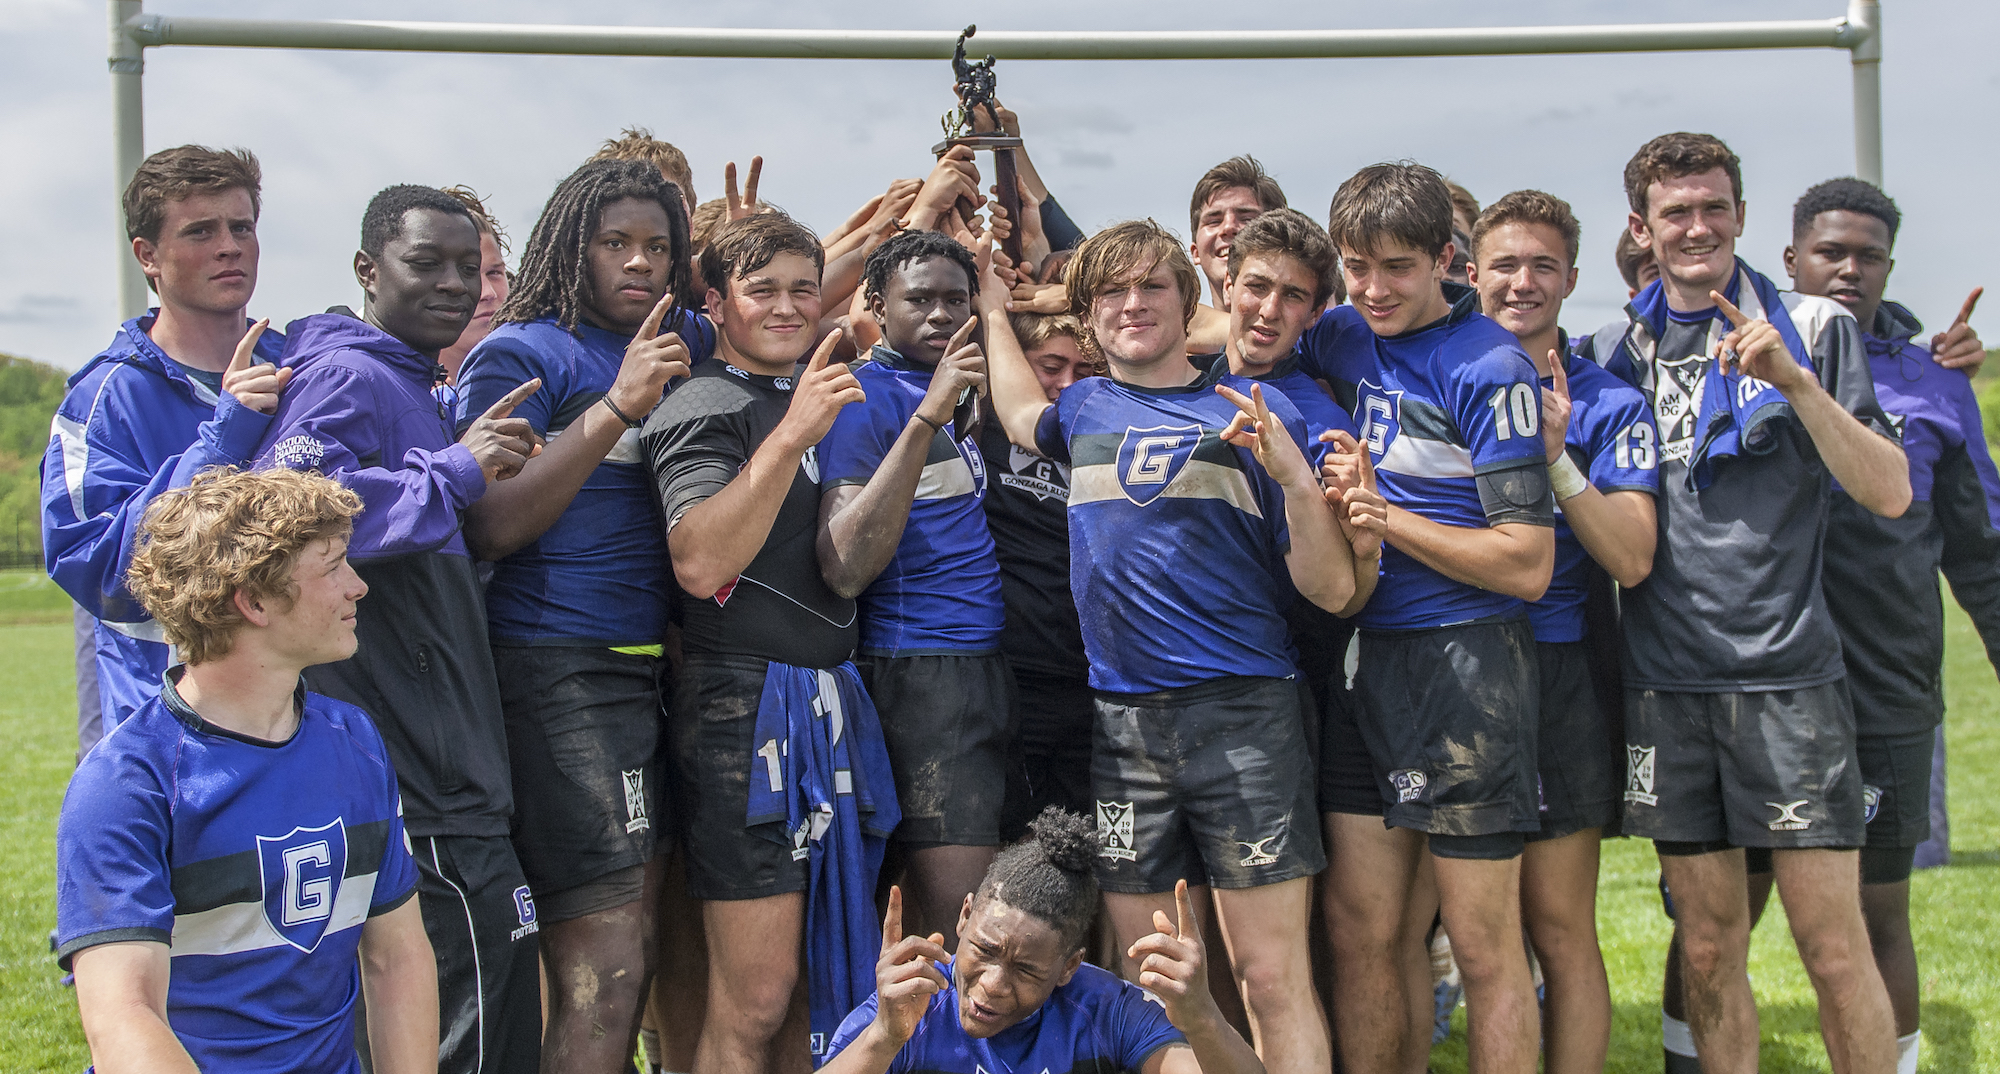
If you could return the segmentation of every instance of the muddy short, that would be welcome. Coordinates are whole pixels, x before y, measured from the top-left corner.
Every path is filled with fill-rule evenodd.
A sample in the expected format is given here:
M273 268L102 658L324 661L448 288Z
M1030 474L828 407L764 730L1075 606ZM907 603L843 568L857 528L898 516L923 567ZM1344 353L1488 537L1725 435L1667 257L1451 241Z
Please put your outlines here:
M1853 716L1844 682L1802 689L1740 693L1693 693L1628 689L1626 712L1625 834L1671 843L1783 848L1840 848L1864 844L1864 777L1858 760Z
M1526 835L1529 841L1557 839L1590 828L1601 828L1614 820L1623 778L1621 748L1599 704L1592 678L1589 644L1580 642L1536 642L1539 672L1538 787L1540 830Z
M1231 677L1155 694L1097 694L1092 773L1094 808L1102 845L1097 872L1106 891L1138 895L1168 891L1181 879L1227 889L1258 887L1313 875L1325 866L1314 793L1314 768L1307 746L1301 692L1295 680L1260 677Z
M691 654L684 663L675 687L668 726L669 777L679 833L685 847L688 891L695 899L723 901L759 898L806 890L808 859L796 856L789 838L770 838L771 831L782 835L782 825L747 828L749 778L762 762L757 756L756 727L768 664L759 658Z
M1518 619L1413 631L1362 631L1355 690L1357 721L1376 770L1383 774L1379 787L1389 825L1430 833L1435 854L1501 859L1519 853L1520 839L1481 839L1463 852L1454 851L1451 840L1537 831L1540 827L1536 785L1539 684L1532 635L1525 619Z
M893 835L899 843L918 845L997 846L1007 778L1007 755L1012 723L1012 678L1004 655L860 656L855 660L864 688L879 714L903 819Z
M513 842L531 888L538 898L643 864L652 857L663 824L658 749L661 709L657 680L659 658L591 647L495 646L494 657L505 723L514 797Z

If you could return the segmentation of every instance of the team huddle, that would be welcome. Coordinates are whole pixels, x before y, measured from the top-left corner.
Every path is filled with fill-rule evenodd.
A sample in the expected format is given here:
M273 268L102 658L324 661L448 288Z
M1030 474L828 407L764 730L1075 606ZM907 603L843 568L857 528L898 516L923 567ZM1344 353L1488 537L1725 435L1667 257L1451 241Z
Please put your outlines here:
M353 267L364 301L273 327L247 316L258 269L259 166L249 153L185 146L148 157L124 195L131 246L159 300L71 379L43 465L48 572L93 616L104 736L82 754L58 828L58 942L98 1071L626 1072L639 1042L653 1071L1422 1073L1437 1020L1431 950L1448 936L1475 1071L1602 1071L1613 1011L1594 919L1601 838L1650 838L1675 934L1662 1000L1667 1071L1754 1071L1759 1033L1746 969L1750 932L1774 883L1813 987L1834 1071L1915 1072L1920 1034L1907 884L1929 817L1943 650L1940 570L1991 646L2000 648L2000 487L1967 373L1985 356L1963 313L1935 336L1885 296L1899 209L1871 184L1835 178L1797 199L1784 289L1737 254L1745 207L1738 157L1709 134L1662 134L1625 167L1627 317L1583 336L1558 323L1579 274L1580 225L1564 200L1522 189L1486 205L1420 163L1377 163L1340 183L1322 227L1249 157L1218 164L1194 186L1188 244L1150 219L1082 232L1019 149L1018 214L985 193L972 152L950 149L925 179L898 179L825 236L756 198L761 162L705 204L680 151L627 131L557 185L510 273L505 234L469 189L394 185L367 202Z

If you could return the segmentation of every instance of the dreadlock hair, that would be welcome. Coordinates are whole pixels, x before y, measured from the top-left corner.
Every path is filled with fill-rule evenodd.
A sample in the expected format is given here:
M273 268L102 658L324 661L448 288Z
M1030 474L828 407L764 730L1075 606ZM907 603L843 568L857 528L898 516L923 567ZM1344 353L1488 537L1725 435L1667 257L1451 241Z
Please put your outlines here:
M380 258L387 243L400 236L406 214L415 210L434 211L463 218L477 229L477 224L470 211L462 200L438 188L412 184L400 184L380 190L367 205L361 223L360 250L373 258Z
M1076 813L1051 805L1029 824L1029 836L999 852L973 896L976 904L992 899L1041 920L1055 930L1067 953L1081 948L1097 910L1099 891L1093 868L1101 843L1093 823Z
M1794 238L1802 237L1821 213L1833 211L1847 211L1876 218L1886 226L1892 245L1900 224L1900 212L1894 201L1872 184L1854 177L1842 177L1822 182L1808 189L1795 204L1793 214Z
M695 298L686 205L679 187L665 179L654 164L632 160L589 161L565 178L551 195L527 242L513 290L491 324L520 323L549 318L573 334L585 309L595 304L587 263L589 247L605 206L629 198L656 203L667 215L671 255L668 260L666 291L674 297L668 320L682 313Z
M904 266L937 258L947 259L963 269L968 279L970 294L977 296L979 288L979 272L973 254L957 241L940 232L929 230L904 230L878 245L864 263L862 286L865 300L883 292L890 276Z

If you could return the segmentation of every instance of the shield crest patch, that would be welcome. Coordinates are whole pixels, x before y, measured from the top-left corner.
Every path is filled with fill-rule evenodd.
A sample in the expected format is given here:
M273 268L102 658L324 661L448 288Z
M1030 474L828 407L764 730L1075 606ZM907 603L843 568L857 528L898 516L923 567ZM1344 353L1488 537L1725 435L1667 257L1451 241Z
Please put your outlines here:
M311 953L321 940L332 917L338 890L345 872L348 848L342 819L315 828L296 827L282 837L257 836L257 851L262 882L262 906L268 924L285 942L305 953Z
M1119 447L1116 465L1121 490L1132 503L1144 507L1158 498L1187 465L1202 437L1200 425L1162 426L1143 428L1127 428Z

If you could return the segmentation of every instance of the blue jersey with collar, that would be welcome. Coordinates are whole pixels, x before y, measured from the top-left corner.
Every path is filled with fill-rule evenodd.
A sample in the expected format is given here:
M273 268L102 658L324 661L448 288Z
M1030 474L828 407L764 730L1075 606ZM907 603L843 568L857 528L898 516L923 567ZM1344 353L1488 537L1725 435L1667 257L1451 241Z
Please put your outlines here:
M203 1070L296 1070L348 1074L362 1070L354 1046L353 1010L360 993L358 946L367 919L397 908L416 893L417 872L404 834L395 775L377 730L360 709L298 688L298 730L282 744L256 741L209 726L180 699L171 674L161 692L102 741L80 764L64 798L57 838L58 957L66 967L79 951L105 943L139 940L170 944L167 1023Z
M1162 1005L1142 990L1093 965L1082 964L1068 982L1057 986L1041 1006L1024 1020L989 1038L975 1040L964 1031L960 1019L954 961L943 968L951 986L934 995L912 1038L899 1050L889 1067L890 1074L1110 1074L1121 1071L1138 1071L1161 1048L1185 1043L1185 1036L1171 1024ZM879 996L872 995L842 1022L828 1052L830 1058L848 1046L875 1020Z
M158 347L149 334L160 312L156 308L123 324L109 345L68 379L66 395L54 415L41 469L42 535L46 569L58 586L95 619L96 663L104 727L116 725L158 693L160 677L172 661L165 635L124 586L140 523L151 500L167 490L185 486L200 470L217 465L246 466L272 419L198 379ZM267 329L255 346L257 361L277 361L287 341L282 333Z
M954 425L933 435L900 542L888 565L859 596L861 653L890 656L997 652L1005 617L998 562L985 518L986 471L974 437L958 438ZM933 371L879 345L868 360L852 370L868 398L842 408L818 449L824 488L867 484L914 416L930 385Z
M1390 503L1444 525L1480 528L1506 523L1553 524L1553 501L1547 491L1546 462L1540 434L1539 386L1534 366L1511 333L1477 311L1477 294L1461 288L1448 316L1402 335L1365 340L1350 330L1339 334L1336 342L1345 352L1332 355L1332 371L1355 380L1357 425L1373 459L1381 494ZM1384 547L1377 590L1357 618L1360 627L1389 630L1425 629L1523 613L1521 600L1453 580L1390 544Z
M497 563L486 595L490 632L495 643L624 646L657 644L664 635L670 597L668 555L648 461L640 449L638 429L628 429L589 475L561 516L542 534ZM539 377L543 385L513 411L546 438L554 439L608 392L618 375L630 337L582 323L571 333L551 319L499 325L471 351L459 375L458 425L461 430L522 382ZM711 356L714 332L699 314L679 312L662 330L679 333L694 364Z
M1645 395L1587 359L1570 354L1564 366L1573 408L1565 437L1567 454L1599 492L1638 491L1657 496L1659 487L1658 464L1659 438L1652 409ZM1537 642L1580 642L1585 636L1584 608L1589 586L1589 555L1557 508L1555 563L1551 582L1542 599L1528 604L1529 620ZM1541 380L1545 389L1553 384L1553 377Z
M1285 556L1290 549L1283 491L1248 451L1220 441L1219 434L1239 411L1204 378L1182 388L1148 389L1096 376L1070 386L1043 414L1037 429L1038 448L1045 456L1070 465L1071 578L1094 689L1122 693L1148 693L1191 686L1228 676L1291 677L1296 671L1283 612L1294 595ZM1304 451L1305 421L1282 393L1266 396L1267 406ZM1217 381L1247 395L1253 383L1227 373Z

